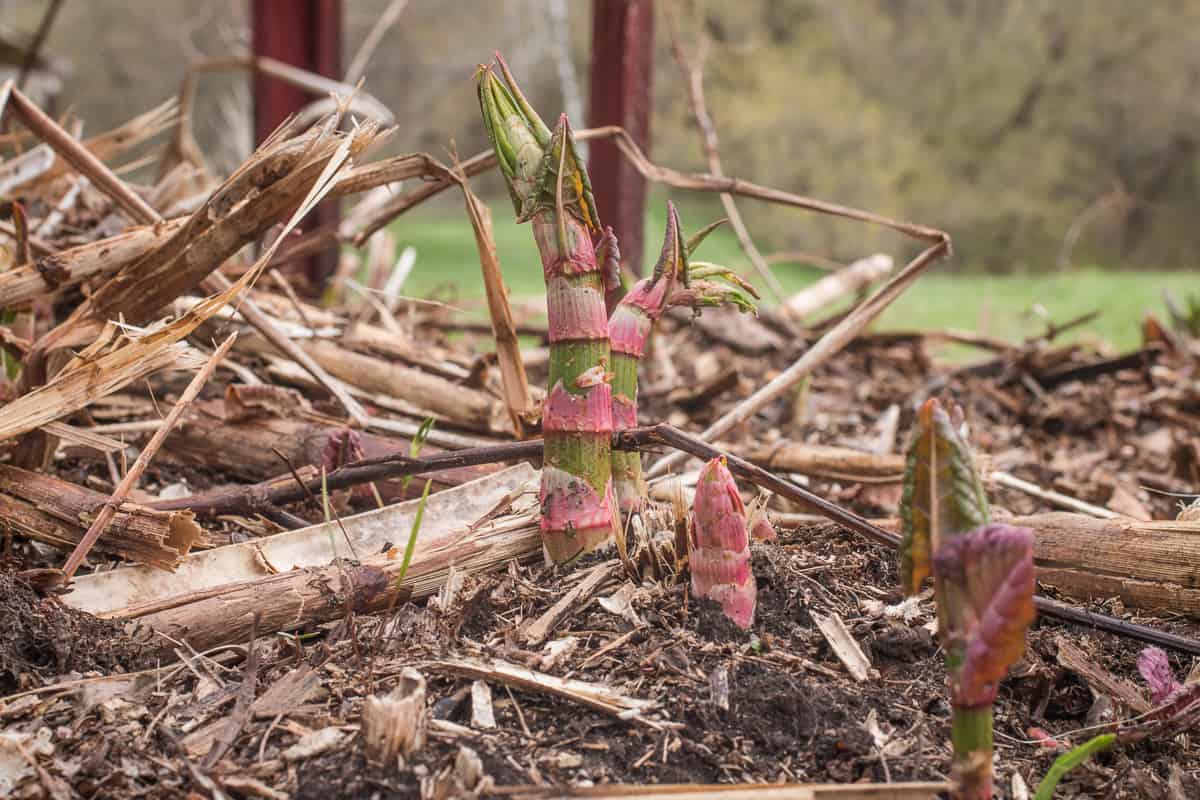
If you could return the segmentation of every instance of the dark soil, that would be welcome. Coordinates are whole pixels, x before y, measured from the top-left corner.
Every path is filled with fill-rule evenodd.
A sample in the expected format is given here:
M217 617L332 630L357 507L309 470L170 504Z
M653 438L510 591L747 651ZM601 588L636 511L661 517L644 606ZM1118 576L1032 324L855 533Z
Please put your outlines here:
M3 629L0 635L0 696L10 694L67 674L97 671L122 672L140 667L139 645L125 636L122 626L63 606L52 599L40 597L28 581L10 572L0 571L0 618Z
M627 783L783 781L841 783L947 779L949 716L941 651L930 629L935 610L927 598L900 614L896 554L831 525L808 525L753 548L759 602L752 632L733 627L715 605L690 598L686 578L673 575L628 586L620 570L565 618L549 637L566 655L524 643L520 629L562 597L601 556L566 570L512 563L505 572L468 579L448 608L424 602L314 628L304 637L264 636L256 642L256 697L296 670L313 670L315 685L281 714L237 714L239 692L247 678L246 644L202 656L179 649L186 660L131 681L120 674L144 666L120 627L65 610L10 574L0 574L4 622L0 657L0 719L10 732L52 731L53 753L39 759L50 777L84 797L188 798L217 784L234 797L266 796L273 789L298 799L438 797L432 786L452 780L468 748L495 786ZM932 373L920 340L861 341L816 375L803 396L775 404L731 436L730 447L791 438L836 445L865 436L888 407L899 406L901 442L920 400L936 391L965 405L976 445L1018 475L1095 503L1106 503L1118 485L1129 489L1155 518L1174 517L1178 499L1142 490L1147 475L1163 483L1194 485L1197 467L1187 423L1200 418L1197 399L1172 388L1192 368L1126 370L1036 391L1012 365L988 372ZM1129 714L1121 708L1104 717L1092 688L1057 662L1059 638L1070 641L1110 673L1138 686L1138 642L1041 619L1031 631L1026 655L1003 684L996 706L997 791L1009 797L1016 773L1033 789L1057 754L1030 733L1038 728L1071 747L1086 740L1085 726ZM1200 761L1193 736L1183 735L1109 752L1069 775L1057 797L1200 798ZM437 660L493 658L611 689L658 705L640 718L621 719L572 701L489 682L497 727L488 730L472 720L471 683L432 663ZM406 666L423 672L433 718L427 744L400 764L369 764L358 729L365 697L389 692ZM813 621L836 613L865 652L875 673L862 682L851 678ZM809 487L866 515L895 515L895 496L814 478ZM744 364L746 382L758 386L795 354L749 359L707 344L720 364ZM694 335L662 337L680 371L667 385L695 378L687 370L702 354ZM667 419L677 410L654 389L661 360L651 362L644 419ZM1034 498L1003 489L992 494L997 508L1019 514L1047 510ZM1200 626L1180 618L1140 616L1137 621L1194 638ZM330 749L298 754L290 749L331 727L344 734ZM1101 598L1080 605L1133 620L1134 614L1114 600ZM232 719L231 747L210 764L205 757ZM41 778L26 776L23 796L39 797ZM1193 664L1174 653L1171 666L1182 680ZM628 610L599 601L621 592L629 594ZM709 411L728 407L740 389L713 399ZM108 683L87 680L91 670L114 678ZM778 502L776 511L807 511ZM461 787L441 796L470 796Z

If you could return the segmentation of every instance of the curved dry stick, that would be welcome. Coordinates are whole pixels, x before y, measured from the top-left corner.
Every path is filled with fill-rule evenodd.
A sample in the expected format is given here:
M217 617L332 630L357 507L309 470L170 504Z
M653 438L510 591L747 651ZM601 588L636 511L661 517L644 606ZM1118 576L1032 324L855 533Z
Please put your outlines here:
M887 228L916 239L932 243L949 242L948 234L935 228L893 219L886 216L772 188L737 178L703 173L689 173L657 165L649 160L625 130L618 125L575 131L575 140L612 139L622 154L645 179L675 188L731 194L863 222ZM418 166L438 162L431 156L419 152L365 166L348 174L344 180L353 181L355 192L409 177L430 178L430 183L399 196L364 219L358 232L347 237L357 245L407 210L454 185L453 181L438 177L437 171ZM494 153L482 152L462 162L461 166L469 177L496 166ZM333 193L342 194L340 184Z

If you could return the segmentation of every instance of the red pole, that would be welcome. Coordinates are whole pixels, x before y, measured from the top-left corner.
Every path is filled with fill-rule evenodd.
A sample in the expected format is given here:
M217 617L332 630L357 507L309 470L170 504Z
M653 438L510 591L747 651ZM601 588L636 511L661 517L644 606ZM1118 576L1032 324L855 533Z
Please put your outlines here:
M650 107L654 29L653 0L593 0L593 28L589 122L590 126L619 125L626 129L638 145L648 153L650 148ZM618 237L624 265L639 276L642 272L646 183L638 172L623 159L613 142L594 141L590 143L589 170L602 224L613 226Z
M252 0L252 45L255 56L265 56L335 79L341 79L341 0ZM289 116L319 97L279 80L256 72L254 76L255 127L257 140L261 142ZM304 271L314 292L318 293L337 268L338 252L336 247L306 259ZM325 201L300 227L336 226L339 216L337 201Z

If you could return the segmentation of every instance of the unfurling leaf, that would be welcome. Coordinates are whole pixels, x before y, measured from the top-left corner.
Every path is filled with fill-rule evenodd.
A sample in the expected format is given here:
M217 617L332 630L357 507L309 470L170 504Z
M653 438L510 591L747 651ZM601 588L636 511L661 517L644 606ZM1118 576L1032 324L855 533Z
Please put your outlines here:
M1028 529L993 523L964 536L952 537L941 545L934 558L934 573L946 591L937 602L946 603L945 616L951 623L947 636L960 638L956 649L962 654L961 662L951 675L953 706L972 708L990 704L994 700L998 683L1024 651L1026 630L1036 616L1033 600L1035 586L1033 554L1033 532Z
M909 448L900 512L903 538L901 549L901 579L905 593L916 594L931 570L931 557L950 539L973 530L989 521L988 503L970 449L958 431L953 416L934 399L930 399L920 409L915 433Z
M1158 705L1164 702L1176 691L1181 687L1175 677L1166 653L1158 647L1147 647L1140 652L1137 659L1137 669L1151 690L1151 700L1154 705Z

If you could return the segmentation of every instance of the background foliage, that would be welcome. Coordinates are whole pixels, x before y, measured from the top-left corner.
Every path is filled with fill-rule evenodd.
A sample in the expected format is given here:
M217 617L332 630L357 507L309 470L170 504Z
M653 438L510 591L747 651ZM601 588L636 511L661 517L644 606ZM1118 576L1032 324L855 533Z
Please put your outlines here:
M1133 3L1126 0L712 0L678 3L681 33L688 43L710 38L705 81L728 172L780 187L943 227L954 234L959 266L1022 271L1051 270L1060 262L1164 268L1189 268L1200 252L1200 227L1192 221L1200 200L1197 154L1200 4L1186 0ZM445 154L452 141L464 153L483 148L470 79L473 65L502 48L538 106L555 109L566 106L554 57L560 37L543 0L412 0L371 61L366 86L395 110L401 123L393 148ZM173 94L189 60L244 51L248 42L247 9L241 1L109 0L65 5L47 48L71 65L59 111L72 107L95 133ZM855 225L754 206L747 220L764 249L799 250L844 260L884 247L902 256L903 242ZM670 55L667 14L659 13L653 157L663 163L699 169L704 161L685 101L682 77ZM231 162L251 144L244 114L250 100L244 79L208 77L196 125L204 147ZM569 0L569 51L586 94L590 3ZM348 0L345 42L347 63L388 0ZM7 0L0 21L17 30L32 31L44 4Z

